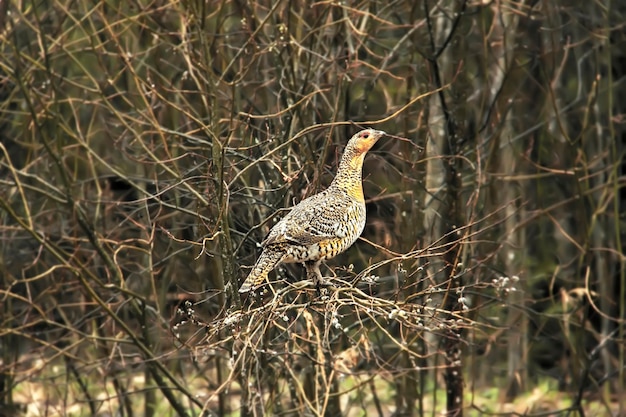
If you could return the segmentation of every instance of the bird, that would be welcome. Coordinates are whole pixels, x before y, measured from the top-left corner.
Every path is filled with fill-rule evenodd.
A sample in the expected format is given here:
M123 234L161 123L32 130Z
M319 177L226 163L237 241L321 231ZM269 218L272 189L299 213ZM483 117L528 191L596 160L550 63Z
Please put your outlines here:
M349 140L339 164L336 175L327 189L303 200L292 208L290 212L272 227L267 237L261 244L262 252L249 274L239 289L239 293L243 294L257 289L264 283L269 273L281 263L303 263L306 270L307 278L313 281L318 288L325 283L319 268L323 261L334 257L349 248L360 236L366 224L366 210L362 184L362 171L365 155L381 137L387 134L382 130L366 129L358 132Z

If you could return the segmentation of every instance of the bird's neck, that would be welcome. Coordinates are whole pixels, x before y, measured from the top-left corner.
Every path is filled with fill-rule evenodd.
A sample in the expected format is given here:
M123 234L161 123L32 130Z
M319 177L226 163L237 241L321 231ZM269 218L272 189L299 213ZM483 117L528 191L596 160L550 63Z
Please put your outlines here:
M330 187L338 188L357 200L357 201L364 202L364 197L362 185L362 170L365 153L358 154L350 150L346 150L342 158L336 175Z

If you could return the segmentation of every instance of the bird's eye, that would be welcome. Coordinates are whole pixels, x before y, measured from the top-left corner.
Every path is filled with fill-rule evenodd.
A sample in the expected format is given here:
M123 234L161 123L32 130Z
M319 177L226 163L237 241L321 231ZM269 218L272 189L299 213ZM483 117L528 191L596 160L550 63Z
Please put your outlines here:
M369 137L369 133L366 132L362 134L362 137L366 139Z

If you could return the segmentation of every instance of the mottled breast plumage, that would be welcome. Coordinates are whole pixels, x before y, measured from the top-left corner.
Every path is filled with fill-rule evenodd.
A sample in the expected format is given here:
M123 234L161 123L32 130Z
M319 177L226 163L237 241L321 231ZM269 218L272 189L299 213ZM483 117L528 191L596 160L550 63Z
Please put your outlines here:
M343 239L350 240L352 244L363 230L365 223L365 204L356 200L340 190L330 188L304 200L296 206L278 223L272 229L266 240L261 245L265 247L276 244L283 244L308 246L331 239Z

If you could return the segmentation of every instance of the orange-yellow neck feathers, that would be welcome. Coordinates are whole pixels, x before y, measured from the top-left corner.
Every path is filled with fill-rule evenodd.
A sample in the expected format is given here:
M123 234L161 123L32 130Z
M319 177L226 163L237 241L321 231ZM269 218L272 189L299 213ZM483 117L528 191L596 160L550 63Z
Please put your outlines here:
M360 201L364 201L362 185L362 170L364 159L366 154L381 137L385 135L385 132L372 129L366 129L359 132L352 137L348 143L345 150L340 163L337 174L331 185L345 190L351 196Z

